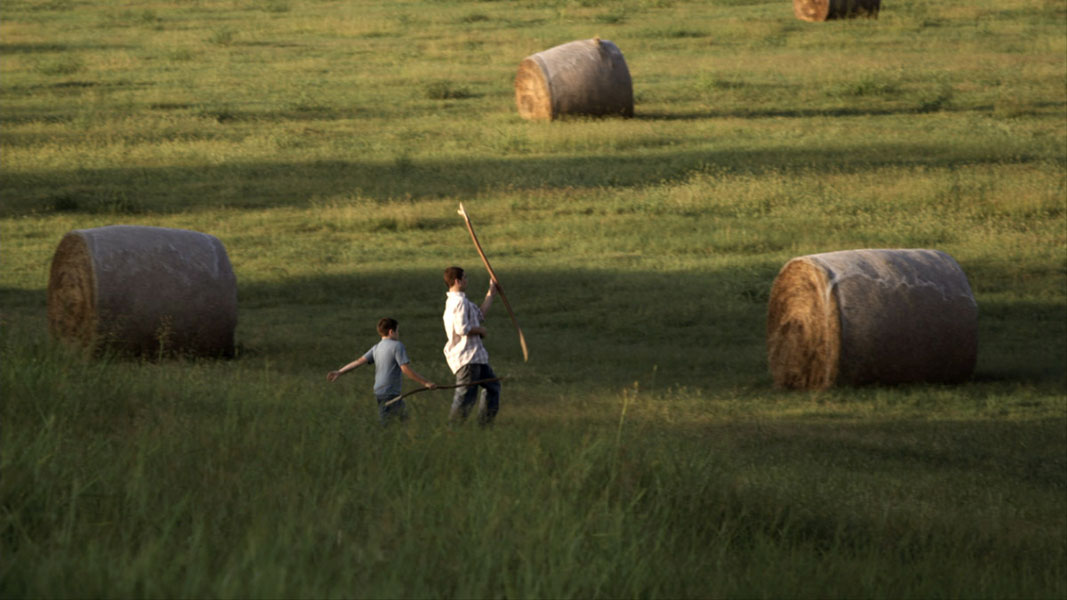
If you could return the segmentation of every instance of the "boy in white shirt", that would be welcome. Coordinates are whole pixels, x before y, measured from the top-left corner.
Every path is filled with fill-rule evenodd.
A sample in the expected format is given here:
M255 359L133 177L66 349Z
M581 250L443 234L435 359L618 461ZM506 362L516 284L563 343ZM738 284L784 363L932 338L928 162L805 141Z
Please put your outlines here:
M489 364L489 358L483 340L487 333L484 323L485 316L492 303L495 293L495 285L492 281L480 307L466 297L467 279L463 269L455 265L444 270L444 280L449 289L442 321L448 340L444 348L444 353L449 366L455 375L457 384L450 413L450 421L461 421L466 419L477 397L478 385L464 385L476 381L497 378ZM486 390L485 404L479 407L479 424L490 425L498 412L501 385L497 380L478 384Z

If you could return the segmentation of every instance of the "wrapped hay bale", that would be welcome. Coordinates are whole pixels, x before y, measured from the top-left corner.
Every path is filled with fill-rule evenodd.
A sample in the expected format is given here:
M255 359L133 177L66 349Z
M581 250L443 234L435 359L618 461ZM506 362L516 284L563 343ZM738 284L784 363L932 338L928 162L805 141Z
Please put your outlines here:
M799 19L814 22L859 17L877 18L880 7L880 0L793 0L795 17Z
M911 249L907 250L853 250L803 256L790 260L780 271L772 286L768 310L767 335L769 367L776 385L787 388L822 389L838 384L933 382L954 383L969 379L977 358L977 305L964 272L950 255L936 250Z
M595 38L571 42L528 56L520 64L515 81L516 102L520 116L526 119L554 119L564 115L617 115L627 117L633 117L633 90L629 70L619 48L611 41Z
M194 231L154 227L117 225L69 232L61 240L53 257L47 291L47 312L50 330L54 337L74 342L92 350L108 349L136 354L181 353L204 356L233 356L237 313L236 279L225 248L215 236Z

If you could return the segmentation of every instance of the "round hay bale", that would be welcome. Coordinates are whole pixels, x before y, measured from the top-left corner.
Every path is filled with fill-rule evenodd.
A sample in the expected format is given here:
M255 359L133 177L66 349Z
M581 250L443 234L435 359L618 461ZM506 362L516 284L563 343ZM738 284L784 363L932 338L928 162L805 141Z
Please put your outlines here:
M767 336L769 365L775 384L784 388L822 389L835 385L890 384L920 382L956 383L968 379L973 372L977 355L977 306L965 274L953 258L942 251L918 249L898 250L867 250L824 253L793 258L781 269L772 286L768 307Z
M626 117L633 117L633 89L629 70L619 48L611 41L595 38L570 42L532 55L521 61L515 81L516 102L520 116L526 119L555 119L565 115L588 115L593 116L616 115Z
M793 0L795 18L807 21L818 22L830 20L860 17L877 18L880 7L880 0Z
M236 279L225 248L215 236L194 231L155 227L118 225L70 231L61 240L53 257L47 291L47 312L50 330L54 337L76 343L93 351L108 349L128 353L149 355L178 353L202 356L233 356L237 313Z

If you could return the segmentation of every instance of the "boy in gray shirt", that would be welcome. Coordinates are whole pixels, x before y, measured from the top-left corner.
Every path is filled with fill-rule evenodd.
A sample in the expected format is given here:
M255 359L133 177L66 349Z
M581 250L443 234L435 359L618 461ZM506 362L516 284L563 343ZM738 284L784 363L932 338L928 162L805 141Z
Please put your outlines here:
M403 400L388 404L392 400L401 395L401 373L428 388L433 389L437 386L414 371L409 365L410 361L407 355L405 346L399 340L399 331L398 322L391 318L383 318L378 322L377 329L382 339L362 356L340 368L327 374L328 381L332 382L342 375L366 364L375 364L374 392L378 403L380 421L384 426L391 417L406 418L406 412Z

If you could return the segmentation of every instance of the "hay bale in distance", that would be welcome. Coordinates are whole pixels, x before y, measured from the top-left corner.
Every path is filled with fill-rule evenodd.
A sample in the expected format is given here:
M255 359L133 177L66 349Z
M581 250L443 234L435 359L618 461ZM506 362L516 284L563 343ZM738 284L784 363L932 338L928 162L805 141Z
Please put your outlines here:
M236 279L225 248L215 236L194 231L155 227L117 225L68 232L61 240L53 256L47 292L47 312L50 330L54 337L73 342L92 351L108 349L126 353L149 355L179 353L202 356L233 356L237 313Z
M796 18L807 21L818 22L830 20L860 17L877 18L880 7L880 0L793 0L794 12Z
M769 365L775 384L784 388L822 389L835 385L890 384L920 382L959 383L972 375L977 357L977 305L964 272L950 255L936 250L910 249L906 250L853 250L803 256L787 261L773 283L768 305L767 336Z
M520 116L526 119L555 119L565 115L616 116L633 117L633 84L628 68L619 48L611 41L594 38L570 42L529 56L520 63L515 82L516 102Z

